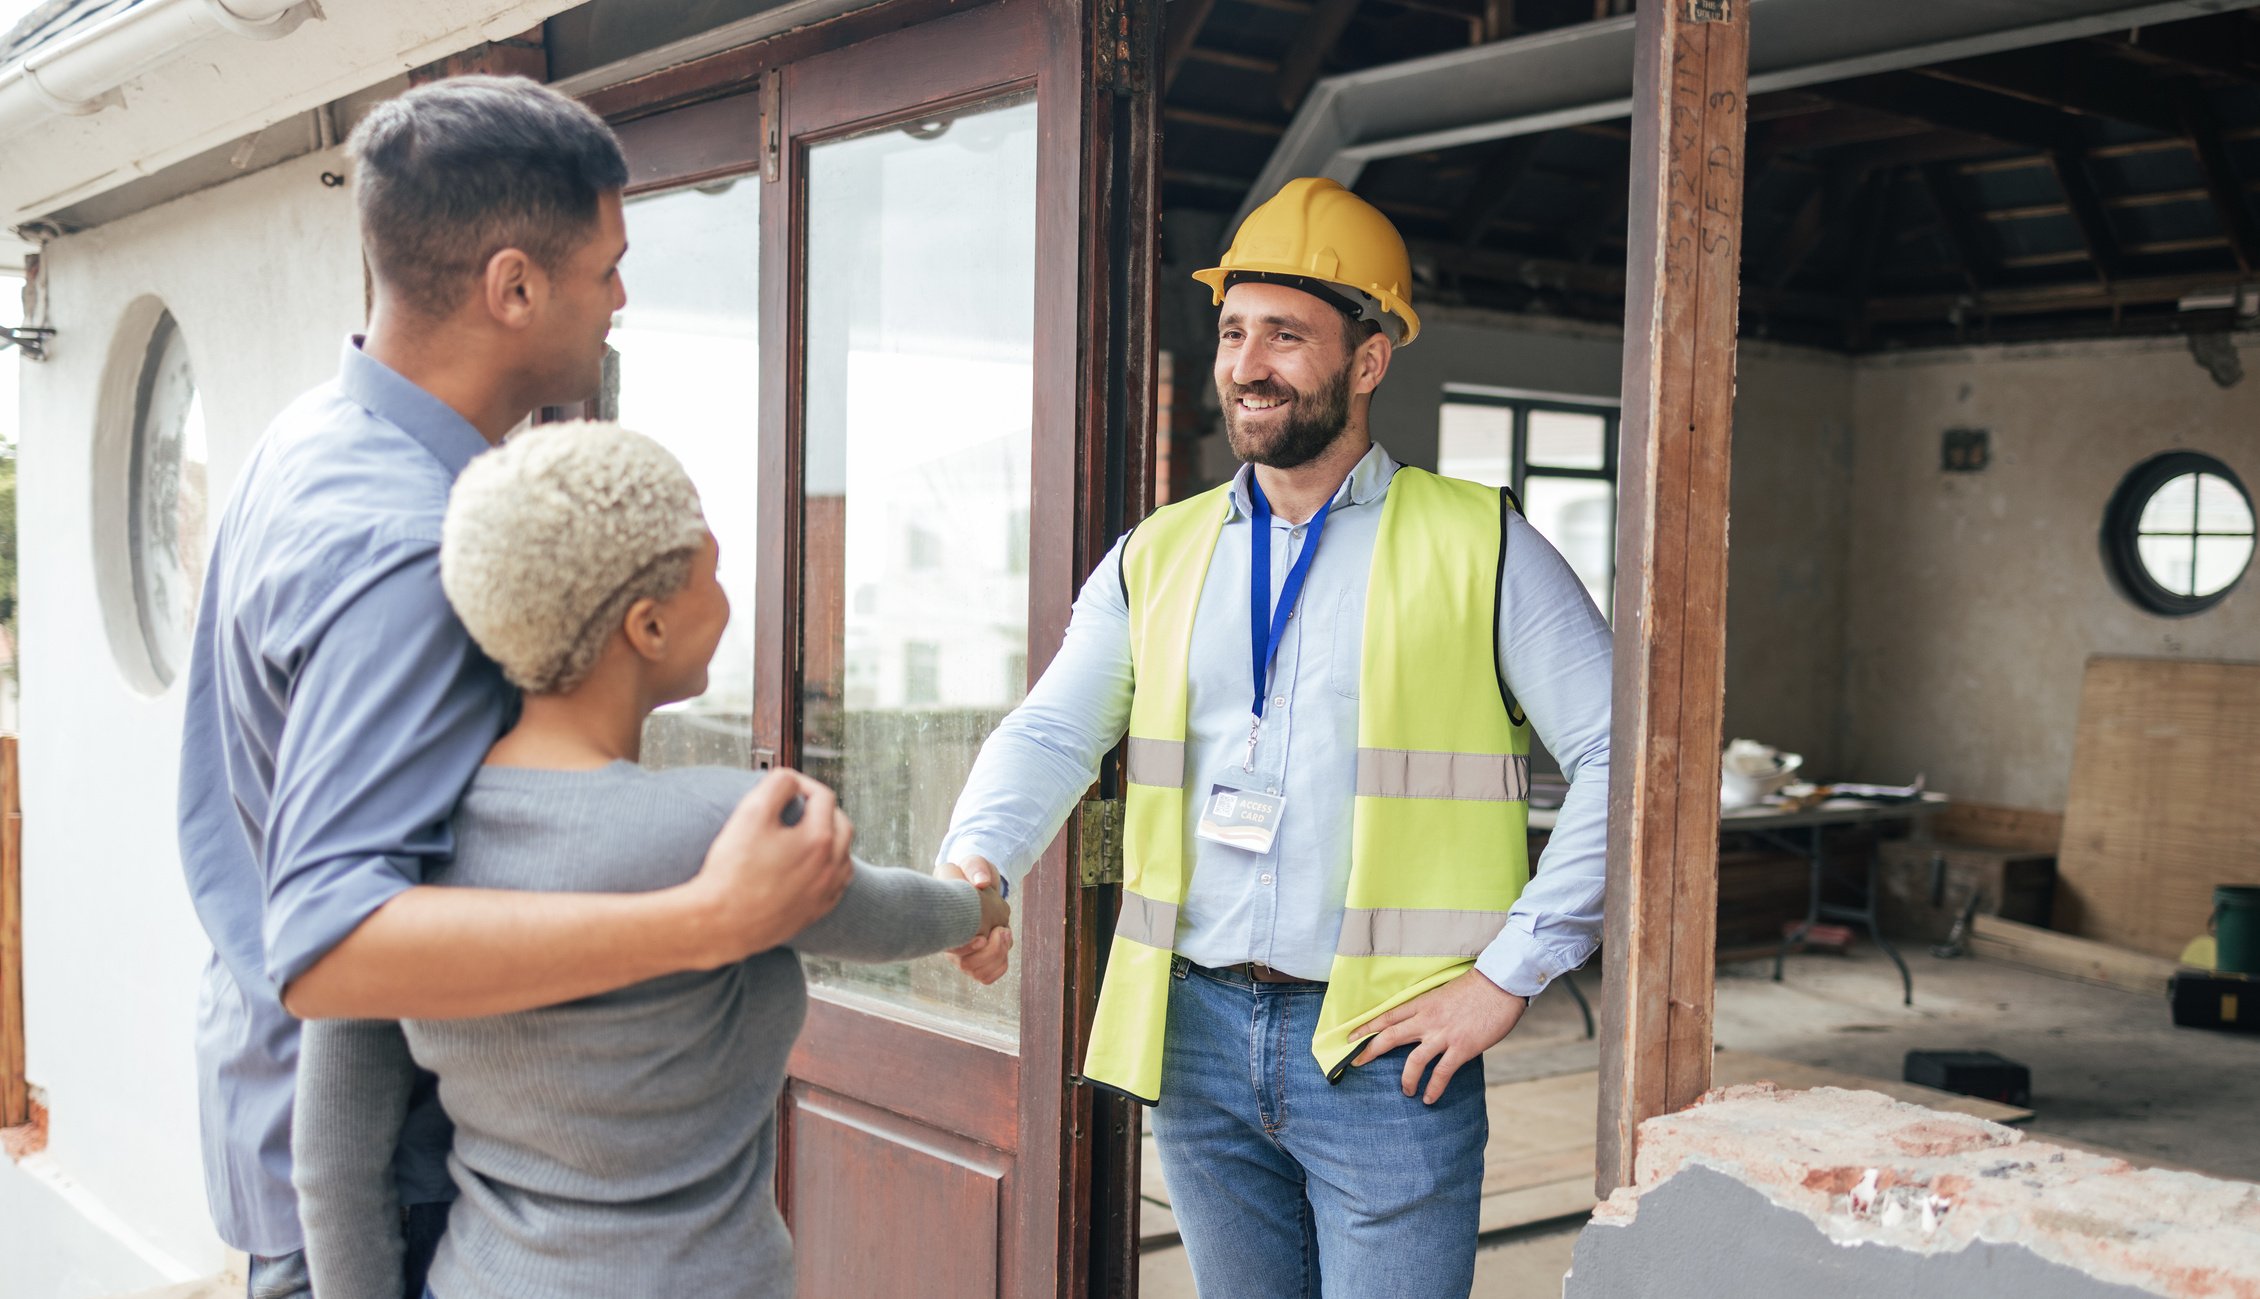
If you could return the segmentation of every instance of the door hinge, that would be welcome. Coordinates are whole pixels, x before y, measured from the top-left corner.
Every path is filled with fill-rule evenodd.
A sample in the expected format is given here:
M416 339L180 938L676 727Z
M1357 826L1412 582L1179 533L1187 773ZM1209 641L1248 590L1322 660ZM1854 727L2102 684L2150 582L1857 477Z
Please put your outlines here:
M762 161L762 180L766 183L775 183L781 176L782 125L781 74L774 69L762 75L762 98L761 129L763 136Z
M1079 846L1078 859L1080 883L1086 888L1109 884L1120 884L1123 880L1123 840L1125 805L1122 799L1092 799L1079 804L1077 813Z
M1143 89L1148 71L1136 25L1154 20L1148 6L1139 0L1103 0L1097 14L1096 80L1118 97L1130 97Z

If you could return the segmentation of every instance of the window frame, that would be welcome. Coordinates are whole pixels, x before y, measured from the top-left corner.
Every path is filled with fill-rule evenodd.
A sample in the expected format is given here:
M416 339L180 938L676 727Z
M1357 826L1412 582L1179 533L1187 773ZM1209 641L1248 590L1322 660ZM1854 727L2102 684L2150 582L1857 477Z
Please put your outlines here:
M1518 512L1524 512L1529 478L1534 477L1606 482L1609 487L1612 523L1622 506L1619 482L1619 436L1622 414L1621 401L1609 398L1584 398L1568 395L1446 384L1441 394L1438 415L1440 470L1442 457L1441 434L1444 407L1459 405L1499 408L1510 411L1509 484ZM1603 464L1598 470L1540 465L1534 474L1528 458L1529 424L1533 412L1549 412L1601 417ZM1608 563L1606 601L1600 606L1605 618L1612 614L1618 577L1616 557L1612 547Z
M2252 493L2235 471L2216 457L2197 451L2181 450L2157 454L2135 465L2121 478L2106 507L2099 539L2105 570L2123 595L2145 612L2164 617L2191 617L2211 610L2235 592L2252 570L2252 555L2236 578L2215 592L2201 596L2183 595L2162 585L2151 574L2139 551L2142 517L2153 496L2168 482L2189 474L2210 475L2224 480L2242 496L2249 512L2260 518L2260 508L2255 508Z

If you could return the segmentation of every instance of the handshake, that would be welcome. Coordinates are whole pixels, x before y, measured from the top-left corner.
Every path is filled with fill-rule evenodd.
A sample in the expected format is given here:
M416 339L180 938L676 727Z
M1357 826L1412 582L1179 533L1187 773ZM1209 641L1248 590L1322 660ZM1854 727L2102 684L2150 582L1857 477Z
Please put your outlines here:
M1002 898L996 868L984 858L972 857L961 863L944 863L934 872L938 878L963 880L974 885L980 892L982 916L977 935L972 941L948 952L960 970L981 984L992 984L1003 975L1008 967L1013 938L1010 928L1010 905Z
M711 969L784 943L837 906L853 875L852 851L855 829L830 788L796 771L779 767L744 797L712 845L698 875L678 888L701 921L694 938L700 949L690 968ZM1012 945L1011 908L1001 895L998 871L989 861L976 857L938 867L936 877L972 883L979 891L981 914L976 937L949 952L964 973L985 985L1005 974Z

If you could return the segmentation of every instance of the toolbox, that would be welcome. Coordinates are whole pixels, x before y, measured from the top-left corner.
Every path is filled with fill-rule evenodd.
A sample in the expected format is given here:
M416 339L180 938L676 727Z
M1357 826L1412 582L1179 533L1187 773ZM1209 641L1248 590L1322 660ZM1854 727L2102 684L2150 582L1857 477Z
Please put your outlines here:
M2169 978L2169 992L2173 1022L2178 1026L2260 1032L2260 978L2229 973L2184 969Z
M1953 1093L1991 1100L2019 1107L2029 1107L2031 1093L2029 1068L1989 1051L1914 1051L1906 1053L1903 1075L1905 1081Z

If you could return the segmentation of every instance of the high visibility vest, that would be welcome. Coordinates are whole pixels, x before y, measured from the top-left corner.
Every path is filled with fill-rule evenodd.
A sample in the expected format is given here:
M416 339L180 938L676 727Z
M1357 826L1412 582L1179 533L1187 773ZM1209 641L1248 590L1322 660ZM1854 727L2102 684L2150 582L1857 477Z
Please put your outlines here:
M1497 935L1528 878L1527 834L1529 729L1496 670L1496 632L1504 534L1512 497L1502 491L1408 467L1398 470L1385 496L1364 613L1357 744L1350 869L1341 930L1311 1050L1330 1081L1339 1079L1360 1046L1349 1030L1462 974ZM1185 831L1203 793L1187 786L1188 661L1196 610L1230 508L1229 485L1157 511L1137 527L1122 551L1135 682L1126 746L1125 885L1083 1072L1084 1079L1153 1105L1159 1097L1175 929L1190 873ZM1243 645L1244 627L1208 629Z

